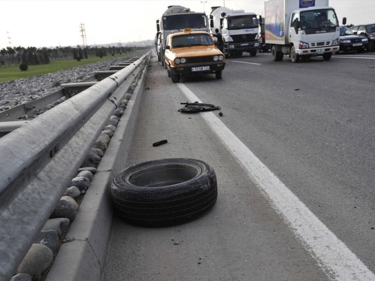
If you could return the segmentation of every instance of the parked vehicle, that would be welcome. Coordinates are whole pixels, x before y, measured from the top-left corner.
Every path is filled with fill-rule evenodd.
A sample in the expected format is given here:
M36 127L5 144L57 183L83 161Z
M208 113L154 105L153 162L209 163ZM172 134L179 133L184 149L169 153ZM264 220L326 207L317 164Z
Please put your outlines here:
M157 34L156 35L155 45L157 52L158 59L162 64L165 68L164 61L164 55L166 43L166 39L168 35L176 32L180 32L184 30L184 28L189 28L192 30L196 30L209 32L208 19L205 13L201 12L194 12L187 8L182 6L176 5L168 6L168 8L161 17L161 19L156 21Z
M242 56L243 52L248 52L252 56L256 56L257 52L259 49L259 36L258 32L259 26L257 15L252 12L246 12L243 10L232 10L226 7L216 6L211 8L212 10L210 14L210 24L211 32L215 37L219 32L223 40L223 53L227 56Z
M289 55L292 62L298 62L300 58L309 58L313 56L323 56L323 60L330 60L333 53L339 51L339 38L340 32L338 19L334 8L328 6L328 0L303 1L285 0L265 0L265 28L266 44L271 45L271 52L274 61L281 61L284 55ZM343 24L347 23L345 17Z
M358 25L351 27L352 32L357 35L362 35L367 37L369 41L369 46L368 51L375 51L375 23L371 23L373 24L366 24Z
M368 39L364 36L359 35L355 35L352 30L346 27L340 27L340 36L339 40L340 50L337 52L341 51L345 52L352 51L356 51L360 53L363 52L368 49L368 45L369 45Z
M189 28L187 28L182 32L175 33L168 35L166 42L166 47L164 59L165 59L164 63L167 69L168 76L172 79L173 83L179 82L182 75L187 74L214 73L217 79L222 79L222 71L225 67L225 56L215 45L213 38L210 33L202 31L193 31Z

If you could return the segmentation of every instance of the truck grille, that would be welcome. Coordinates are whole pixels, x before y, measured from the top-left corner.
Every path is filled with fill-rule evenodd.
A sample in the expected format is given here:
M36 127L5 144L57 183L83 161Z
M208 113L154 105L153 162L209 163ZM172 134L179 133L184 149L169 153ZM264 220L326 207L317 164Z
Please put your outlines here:
M186 58L186 63L198 63L207 62L211 62L213 61L213 57L211 56L204 56L200 57L194 57Z
M231 36L235 43L236 42L245 42L254 41L255 39L256 34L244 34L242 35L233 35Z

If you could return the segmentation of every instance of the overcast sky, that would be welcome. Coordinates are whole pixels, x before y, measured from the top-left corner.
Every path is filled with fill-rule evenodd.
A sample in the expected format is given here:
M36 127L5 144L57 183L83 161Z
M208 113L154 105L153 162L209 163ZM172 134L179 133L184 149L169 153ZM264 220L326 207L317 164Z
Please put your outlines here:
M87 45L104 44L117 42L124 43L149 39L153 40L156 32L156 21L169 5L180 5L188 7L195 11L204 11L209 15L212 6L225 6L231 9L242 9L264 15L264 0L176 0L172 1L158 0L139 1L135 0L119 0L115 1L105 0L66 0L62 1L52 0L35 1L31 0L0 0L0 49L10 46L15 47L19 46L26 47L49 47L82 45L81 27L84 27ZM375 0L330 0L330 5L335 8L340 20L345 16L349 23L357 24L362 23L375 23Z

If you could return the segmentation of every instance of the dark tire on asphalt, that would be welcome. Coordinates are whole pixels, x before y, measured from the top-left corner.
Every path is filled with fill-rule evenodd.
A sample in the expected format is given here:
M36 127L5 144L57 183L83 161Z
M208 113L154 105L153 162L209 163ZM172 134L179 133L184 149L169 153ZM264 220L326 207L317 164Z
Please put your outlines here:
M146 227L163 227L181 224L189 222L200 217L212 208L215 204L217 200L217 182L216 175L212 167L203 161L189 158L171 158L145 162L125 169L114 177L111 187L111 196L113 200L115 210L118 216L125 221L134 225Z

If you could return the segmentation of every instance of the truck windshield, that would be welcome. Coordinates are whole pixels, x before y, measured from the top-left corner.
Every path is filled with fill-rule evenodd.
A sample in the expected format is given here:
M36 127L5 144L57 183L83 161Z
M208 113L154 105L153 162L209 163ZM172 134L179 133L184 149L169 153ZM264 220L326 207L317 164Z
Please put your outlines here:
M331 9L319 9L321 10L316 10L301 12L300 19L300 28L306 32L306 34L326 33L331 32L335 32L336 28L339 24L335 11Z
M213 45L213 43L211 37L207 34L186 34L188 35L174 36L172 39L172 48L178 48L196 46L206 46Z
M253 28L257 28L258 26L258 20L256 16L257 15L248 15L244 16L234 16L228 17L228 29L231 30L236 29Z
M162 21L163 19L163 29L166 30L183 30L184 28L207 29L207 25L206 16L203 14L179 14L175 15L163 16Z

